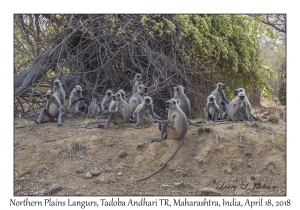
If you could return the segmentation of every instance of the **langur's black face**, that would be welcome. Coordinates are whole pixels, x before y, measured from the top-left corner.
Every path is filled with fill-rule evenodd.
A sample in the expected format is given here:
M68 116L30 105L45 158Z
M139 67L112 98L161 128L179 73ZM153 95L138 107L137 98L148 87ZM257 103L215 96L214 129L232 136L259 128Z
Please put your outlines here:
M170 106L170 103L167 101L165 104L165 108L168 110Z
M80 94L82 91L81 90L77 90L77 94Z
M51 98L51 97L48 93L46 96L48 100Z
M137 79L140 79L142 77L139 75L137 75Z
M54 82L55 86L59 86L59 82L56 81Z
M108 92L107 95L109 98L111 96L111 92Z
M213 102L214 100L214 98L212 96L210 99L209 97L209 102Z
M239 96L239 98L242 102L245 98L245 96Z
M150 99L148 98L149 99L145 99L146 104L150 104Z
M224 83L223 88L224 91L226 89L226 85Z
M116 98L113 94L112 98L115 102Z
M121 94L122 98L124 99L125 98L125 94Z
M148 89L146 86L144 89L145 94L146 92L147 94Z
M234 96L237 96L238 92L237 90L234 90Z

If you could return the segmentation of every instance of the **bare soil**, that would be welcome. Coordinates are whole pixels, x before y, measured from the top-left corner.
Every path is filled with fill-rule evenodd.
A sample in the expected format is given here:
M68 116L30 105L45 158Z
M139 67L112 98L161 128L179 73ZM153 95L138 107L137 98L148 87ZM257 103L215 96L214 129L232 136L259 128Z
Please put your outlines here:
M157 174L144 181L136 182L136 179L146 176L159 168L178 145L178 140L168 139L162 142L151 143L151 140L159 136L158 124L152 124L147 128L138 130L125 126L121 129L114 126L108 130L84 128L86 121L94 121L95 119L80 117L62 120L63 126L58 128L57 123L46 122L39 125L25 118L15 119L14 144L14 195L34 195L34 193L43 189L47 189L54 184L59 184L63 188L54 195L90 195L131 196L136 195L175 196L185 196L206 195L202 188L210 187L219 193L212 192L211 195L260 195L281 196L286 195L286 136L285 107L276 105L264 99L261 107L253 113L266 121L254 124L237 123L210 125L213 131L199 135L197 127L190 125L182 147L172 160ZM280 114L280 123L272 123L267 120L272 113ZM89 179L85 174L93 169L99 169L102 173ZM126 157L119 157L121 151L126 153Z

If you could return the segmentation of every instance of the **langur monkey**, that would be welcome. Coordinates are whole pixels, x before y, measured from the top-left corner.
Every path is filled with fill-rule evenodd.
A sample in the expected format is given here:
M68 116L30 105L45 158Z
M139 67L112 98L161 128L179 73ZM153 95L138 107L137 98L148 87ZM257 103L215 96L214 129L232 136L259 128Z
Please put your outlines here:
M174 88L174 98L177 102L178 103L178 107L184 112L187 118L187 121L191 124L195 126L198 126L198 124L196 124L190 121L189 118L191 114L191 109L190 102L187 96L185 95L183 86L179 85L175 87Z
M142 84L141 78L141 74L137 73L134 78L133 83L132 81L133 87L133 94L138 91L139 86Z
M132 125L131 126L129 122L130 114L130 107L128 103L122 99L121 94L118 92L113 95L116 104L116 106L115 110L108 111L108 118L105 126L103 125L98 125L98 128L106 129L109 128L111 122L114 122L114 124L125 124L125 122L128 126L139 129L144 128L145 127L136 127Z
M139 85L138 90L137 92L132 95L129 101L130 108L131 112L131 116L132 115L138 105L142 103L144 98L144 95L147 95L148 91L148 88L147 87L143 85Z
M138 124L139 124L143 116L146 116L151 115L152 119L149 119L152 121L156 123L157 121L155 115L154 116L153 103L152 98L148 96L146 96L145 95L144 100L140 105L139 104L133 113L133 120Z
M182 110L182 109L178 107L177 102L175 99L171 99L167 101L166 102L166 110L168 110L168 119L163 121L159 121L159 128L161 132L161 133L160 137L153 140L152 141L152 142L156 141L160 142L167 138L168 136L175 139L180 139L177 147L171 155L159 169L147 176L143 178L138 179L137 181L145 180L146 179L157 173L172 159L179 149L183 143L185 135L186 135L188 128L188 124L186 115Z
M112 96L112 100L109 107L109 111L117 109L116 108L116 104L114 99L113 98ZM121 89L117 92L121 94L121 98L125 101L126 101L125 94L124 90L122 89Z
M246 94L243 92L239 92L236 98L235 98L229 103L227 111L224 113L223 118L227 117L228 120L237 121L243 120L244 121L248 121L252 122L253 120L252 118L248 109L244 107L244 104L247 98Z
M251 106L250 101L249 103L248 96L245 100L245 105L244 103L245 108L246 108L251 112L252 107ZM239 92L244 92L245 94L245 89L243 88L238 88L234 90L234 95L236 98Z
M52 123L56 117L58 120L58 126L62 126L61 121L62 109L62 105L59 99L54 95L54 91L49 90L46 94L47 100L46 106L42 109L37 121L35 122L38 124L40 124L43 120L46 115L50 120Z
M63 106L65 102L65 92L62 86L62 85L61 81L57 78L56 80L55 78L54 85L53 89L54 93L54 94L60 101Z
M217 88L210 94L215 96L216 102L220 109L220 119L222 115L222 109L225 113L227 109L226 104L230 104L229 103L225 96L224 91L226 89L226 85L220 82L217 84Z
M210 120L217 121L218 119L220 110L218 104L217 106L216 100L214 95L210 95L207 97L207 101L206 108L204 108L204 112L207 119Z
M87 105L82 101L86 98L82 97L82 89L80 85L76 85L71 93L69 101L69 109L74 113L76 113L80 110L85 113L87 113L88 110L86 109L88 109Z
M89 107L88 108L88 115L93 118L95 118L99 115L98 114L100 111L99 105L97 103L97 99L95 98L93 98L91 103Z
M105 96L104 97L101 102L100 113L101 116L106 115L108 114L110 105L113 99L112 100L113 96L113 93L109 88L106 92Z
M246 97L244 104L244 106L249 112L250 117L255 121L263 121L259 118L254 117L252 113L251 114L252 107L250 101L249 102L248 97ZM238 93L243 92L245 93L245 89L243 88L238 88L234 90L234 94L236 98L238 94Z

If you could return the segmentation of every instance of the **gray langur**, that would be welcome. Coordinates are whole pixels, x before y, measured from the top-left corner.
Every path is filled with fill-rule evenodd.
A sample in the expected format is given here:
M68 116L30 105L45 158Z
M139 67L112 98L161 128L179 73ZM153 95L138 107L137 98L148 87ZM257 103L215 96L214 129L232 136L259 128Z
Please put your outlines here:
M244 92L245 94L245 89L243 88L238 88L234 90L234 95L236 98L239 92ZM248 97L245 101L245 105L244 103L245 108L247 108L250 112L252 108L250 103L248 99Z
M80 85L76 85L71 93L69 101L69 109L74 113L78 113L79 109L80 110L85 113L87 113L88 106L82 101L86 99L82 96L82 87Z
M139 129L144 128L142 127L136 127L134 126L129 123L129 119L131 114L130 111L130 107L128 103L122 99L121 95L118 91L117 93L115 93L113 97L116 103L116 107L115 110L108 111L108 118L105 125L98 125L98 128L106 129L109 128L111 122L115 122L113 123L117 125L120 124L126 124L131 127Z
M112 101L110 102L109 111L117 109L116 108L116 104L114 99L113 98L112 96ZM125 91L122 89L121 89L117 92L121 94L121 98L125 101L126 101L125 95Z
M110 105L113 99L112 100L113 96L113 93L109 88L106 92L104 97L101 102L100 111L100 116L106 115L108 114Z
M177 102L175 99L171 99L167 101L166 102L166 110L168 110L168 119L163 121L159 121L159 128L161 132L161 133L160 137L153 140L152 141L152 142L156 141L160 142L167 138L168 136L175 139L180 139L177 147L174 151L160 168L146 177L138 179L137 181L145 180L146 179L152 176L157 173L162 169L163 169L168 162L174 157L183 143L185 135L186 135L188 128L188 124L186 115L182 110L182 109L178 107Z
M214 95L216 99L216 102L220 109L220 118L222 115L222 109L225 113L227 109L226 104L230 104L229 103L225 96L224 91L226 89L226 85L220 82L217 84L217 88L210 94L213 95Z
M122 89L118 90L119 94L120 93L123 100L126 101L125 95L126 95L124 90Z
M144 99L144 101L136 107L135 111L133 113L133 120L137 123L135 124L139 124L143 116L144 117L148 117L148 115L151 115L152 119L150 117L150 120L156 123L157 121L155 115L154 116L153 103L152 98L148 96L145 96Z
M100 112L100 109L98 103L97 105L97 100L96 98L92 98L92 101L88 108L88 115L91 117L97 117L99 112Z
M137 73L134 78L132 83L133 87L133 94L138 91L139 86L142 84L141 78L141 74Z
M62 105L59 99L54 95L54 91L49 90L46 94L47 99L46 106L42 109L37 121L35 122L38 124L40 124L43 120L46 115L52 123L56 117L58 120L58 126L61 126L62 107Z
M250 102L248 98L248 97L245 99L244 106L249 112L250 117L255 121L263 121L259 118L254 117L252 113L251 114L252 107ZM236 98L238 94L238 93L243 92L245 93L245 89L243 88L238 88L234 90L234 94Z
M223 117L224 118L227 116L228 121L229 120L236 121L240 121L240 120L244 121L248 121L252 122L253 120L250 114L249 110L244 107L244 104L247 98L246 94L243 92L239 92L236 98L235 98L229 103L228 108L224 114Z
M217 121L218 119L220 110L218 104L217 106L216 100L214 95L210 95L207 97L207 101L206 108L204 108L204 112L207 119L210 120Z
M188 123L189 123L195 126L198 126L198 124L196 124L190 121L189 118L191 114L191 109L190 102L187 96L185 95L183 86L179 85L175 87L174 88L174 98L177 102L178 103L178 107L184 112L187 118Z
M144 95L147 95L148 91L148 88L147 87L143 85L139 85L138 90L138 91L133 94L129 100L129 102L131 114L132 115L138 105L142 103L144 98Z
M61 82L58 78L54 80L54 86L53 88L54 94L60 101L63 106L65 102L65 92L62 86L62 83Z

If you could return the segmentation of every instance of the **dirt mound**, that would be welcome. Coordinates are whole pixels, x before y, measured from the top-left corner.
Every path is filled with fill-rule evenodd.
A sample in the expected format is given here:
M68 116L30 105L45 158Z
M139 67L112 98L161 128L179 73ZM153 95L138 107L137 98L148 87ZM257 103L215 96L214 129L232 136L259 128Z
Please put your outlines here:
M282 120L277 124L265 122L255 124L233 123L227 124L211 125L212 131L201 135L198 132L197 127L190 125L184 143L173 159L157 174L144 181L136 182L136 179L146 176L158 169L178 145L178 140L168 139L162 142L149 143L153 139L159 136L158 126L154 124L144 129L137 130L126 126L122 128L113 128L106 130L84 128L87 121L93 121L91 118L63 119L63 127L58 127L56 123L43 123L39 125L24 119L15 119L14 152L14 195L32 195L39 191L47 189L54 184L58 184L63 188L54 195L183 195L187 196L198 195L205 195L202 188L211 187L222 195L286 195L286 124ZM100 172L96 175L87 177L87 173L92 170ZM259 116L266 111L262 110Z

